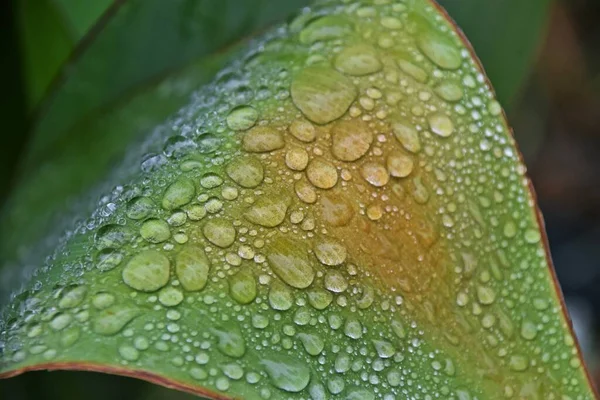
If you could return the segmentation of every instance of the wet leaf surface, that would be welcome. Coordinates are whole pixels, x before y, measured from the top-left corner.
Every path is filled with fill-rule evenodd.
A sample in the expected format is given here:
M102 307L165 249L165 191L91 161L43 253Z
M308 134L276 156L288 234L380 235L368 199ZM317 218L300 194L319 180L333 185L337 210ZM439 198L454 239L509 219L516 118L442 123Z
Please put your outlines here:
M40 250L36 272L20 293L14 295L2 318L0 371L7 377L32 369L86 369L130 375L214 398L334 398L357 399L428 398L480 399L497 398L586 399L594 398L555 285L540 219L527 177L501 108L470 49L435 5L427 0L396 2L374 0L368 4L343 4L325 0L264 37L164 123L121 162L111 178L112 186L88 214L84 212L49 255Z

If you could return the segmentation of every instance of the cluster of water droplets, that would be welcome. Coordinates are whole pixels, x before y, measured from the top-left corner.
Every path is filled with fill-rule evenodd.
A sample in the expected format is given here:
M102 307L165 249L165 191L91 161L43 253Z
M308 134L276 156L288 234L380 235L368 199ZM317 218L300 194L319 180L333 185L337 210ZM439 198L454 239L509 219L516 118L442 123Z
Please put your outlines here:
M575 347L551 293L551 284L528 185L499 105L478 66L453 30L427 2L374 0L368 4L348 2L305 11L247 55L242 63L226 70L169 123L162 150L147 154L141 162L141 178L117 189L101 203L94 216L47 262L55 266L37 278L43 284L15 299L12 319L4 322L1 368L10 369L35 363L71 361L91 348L86 361L153 371L181 383L193 382L213 390L251 398L476 399L495 393L508 398L583 399L577 388L583 378Z

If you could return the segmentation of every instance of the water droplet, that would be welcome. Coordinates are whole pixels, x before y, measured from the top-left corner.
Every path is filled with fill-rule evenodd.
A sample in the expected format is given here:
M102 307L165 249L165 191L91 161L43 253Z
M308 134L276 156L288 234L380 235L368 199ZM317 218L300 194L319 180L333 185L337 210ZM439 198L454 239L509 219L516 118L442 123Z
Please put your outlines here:
M269 303L273 309L283 311L287 310L291 308L293 304L293 296L291 291L285 286L276 281L271 286L269 290Z
M65 291L60 300L58 304L60 308L66 309L71 308L77 307L84 300L87 290L86 286L76 286Z
M127 204L127 211L126 211L128 218L135 220L141 220L147 218L154 210L155 206L151 199L147 197L137 197L130 200Z
M350 79L338 72L328 67L320 66L314 66L306 68L296 75L291 86L291 93L294 104L298 107L307 118L318 124L325 124L335 120L342 116L348 109L358 94L354 85Z
M348 320L347 320L344 326L344 333L349 337L353 339L358 339L362 337L362 326L358 320L354 319L350 319Z
M193 199L195 192L195 184L188 178L180 177L166 189L162 199L162 207L168 210L173 210L181 207L189 203Z
M360 120L345 120L336 122L331 131L332 139L332 152L335 157L340 160L349 162L356 161L367 153L373 141L373 136L367 125Z
M324 221L328 224L335 227L347 226L354 216L354 210L351 201L346 198L346 196L341 193L331 193L331 195L328 194L321 197L321 215Z
M541 235L539 231L537 230L530 229L525 232L524 237L526 242L532 244L538 243L541 239Z
M224 354L230 357L236 358L240 358L245 354L246 348L244 339L239 329L233 325L227 325L229 326L216 327L212 327L211 331L218 339L217 348Z
M289 196L281 195L275 195L271 196L265 196L261 197L244 213L244 217L249 221L255 224L271 228L278 226L283 222L286 216L291 200Z
M325 344L323 340L317 335L308 333L299 333L297 336L301 341L304 348L309 355L315 356L319 354L323 351Z
M149 219L143 223L140 229L140 233L143 238L147 241L151 243L160 243L165 241L169 239L171 235L170 229L168 224L164 221L159 219Z
M323 265L334 266L341 265L345 260L347 255L347 251L345 246L337 240L328 238L318 241L314 247L314 251L316 256Z
M283 148L285 145L284 139L281 133L272 127L264 126L258 126L253 128L244 135L242 142L243 149L249 152L259 153L268 152Z
M229 283L229 288L231 297L240 304L249 304L257 297L257 288L254 276L249 271L241 271L230 278Z
M119 353L124 360L131 361L135 361L139 359L140 354L138 350L131 346L125 345L121 345L118 350Z
M263 366L273 385L282 390L289 392L300 392L307 386L310 380L310 370L302 361L280 354L264 357L260 360L260 364Z
M521 355L512 355L509 360L509 368L513 370L518 372L525 371L528 367L528 360L525 356Z
M378 163L372 162L368 162L363 164L361 168L361 173L364 179L372 185L378 187L383 187L388 183L389 179L389 173L386 168L382 165Z
M428 121L432 132L442 137L449 137L454 131L454 125L452 121L449 117L444 114L440 113L436 113L428 116Z
M235 240L236 234L235 228L233 226L228 220L221 218L216 218L208 221L203 228L203 233L207 240L218 247L225 248L231 246Z
M404 148L410 152L415 153L419 152L421 149L421 145L418 133L412 126L407 123L401 122L394 122L392 125L393 132L395 136Z
M260 161L254 157L242 157L237 158L227 165L226 170L227 175L235 182L239 185L245 188L253 188L258 186L264 179L264 170Z
M227 124L230 129L237 131L245 130L249 129L254 126L257 121L258 117L258 111L254 108L250 106L238 106L231 110L227 118Z
M427 72L418 66L408 61L404 60L398 60L398 64L401 70L413 78L417 81L421 83L425 83L428 78Z
M107 308L100 312L93 322L93 332L103 335L113 335L119 332L131 321L141 313L139 309L133 307L120 305L117 305Z
M454 70L460 68L462 61L460 53L451 42L436 32L430 26L430 28L422 30L417 40L418 48L434 63L444 69Z
M291 123L289 129L291 134L297 139L303 142L309 143L315 140L316 136L316 131L314 126L310 122L301 120L296 120Z
M94 307L100 310L104 309L113 305L115 301L115 297L111 294L106 292L100 292L96 294L95 294L93 298L92 299L92 303Z
M410 157L399 152L395 151L390 154L387 159L387 168L392 177L403 178L409 176L413 170L414 166L414 162Z
M485 305L489 305L493 303L495 301L496 295L494 291L491 287L481 285L477 287L477 296L480 303Z
M444 100L450 102L456 102L462 99L463 95L463 91L459 84L455 82L451 81L444 81L438 85L435 89L435 93Z
M306 172L308 180L316 187L323 189L329 189L334 187L338 180L338 174L334 165L320 158L315 158L309 164Z
M299 199L304 202L310 204L314 203L317 199L317 195L312 185L311 185L305 181L301 180L301 181L296 182L294 186L295 192Z
M396 352L396 351L393 345L389 342L381 340L373 340L373 343L378 354L380 358L391 358Z
M169 279L170 271L170 263L167 257L155 250L145 250L134 256L127 264L123 270L122 276L125 283L132 288L144 292L152 292L157 290L166 285Z
M336 270L332 270L327 272L324 277L324 284L327 289L332 292L337 293L341 293L345 291L348 287L348 283L347 281L341 272Z
M293 147L286 152L285 162L288 167L289 168L296 171L303 171L306 167L308 165L309 157L308 153L304 149L297 147Z
M329 306L333 299L333 295L329 292L318 288L309 291L307 293L309 304L313 307L318 310L323 310Z
M278 237L268 246L267 258L272 269L283 281L294 288L303 289L311 285L314 279L315 273L307 257L307 251L301 243L293 241L284 237Z
M352 23L344 17L336 15L327 15L310 21L299 34L299 39L302 44L311 44L316 42L334 39L344 37L351 33L353 29Z
M537 335L537 329L536 325L532 322L527 320L522 321L521 330L521 335L524 339L529 340L533 340Z
M95 236L95 245L98 250L119 248L133 239L136 236L131 228L119 225L109 224L110 225L105 225L99 228Z
M212 189L218 187L223 184L223 179L218 175L214 173L207 173L201 178L200 183L201 186L206 189Z
M181 303L184 297L182 291L174 287L170 286L165 288L160 291L158 296L159 302L163 305L167 307L173 307Z
M193 221L198 221L205 217L207 213L207 212L204 206L199 205L195 204L196 205L191 205L187 210L186 212L189 219Z
M175 256L175 272L179 281L185 290L190 291L198 291L203 289L207 283L209 270L210 270L210 262L203 250L197 247L191 246L186 246Z
M341 377L335 376L331 378L330 378L327 383L327 387L330 392L331 393L335 395L339 394L344 390L345 386L345 382L343 378Z
M62 330L68 326L71 323L72 319L71 315L59 313L53 318L49 324L52 329L56 331L58 331Z
M381 70L382 65L375 50L370 46L362 44L357 44L343 49L334 60L334 65L337 70L348 75L357 76L362 76L372 74Z

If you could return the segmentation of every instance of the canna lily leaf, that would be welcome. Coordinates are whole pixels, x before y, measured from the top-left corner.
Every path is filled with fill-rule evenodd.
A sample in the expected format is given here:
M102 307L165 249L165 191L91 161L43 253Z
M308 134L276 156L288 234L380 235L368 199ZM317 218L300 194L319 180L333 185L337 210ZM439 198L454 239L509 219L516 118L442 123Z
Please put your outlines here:
M256 44L213 83L196 93L187 105L157 128L150 142L138 145L147 155L127 157L110 178L119 183L97 203L95 212L80 217L51 254L40 254L39 269L4 310L0 339L0 373L4 378L39 369L81 369L129 375L212 398L479 399L588 399L595 398L554 279L539 211L504 115L469 44L432 0L348 2L323 0Z

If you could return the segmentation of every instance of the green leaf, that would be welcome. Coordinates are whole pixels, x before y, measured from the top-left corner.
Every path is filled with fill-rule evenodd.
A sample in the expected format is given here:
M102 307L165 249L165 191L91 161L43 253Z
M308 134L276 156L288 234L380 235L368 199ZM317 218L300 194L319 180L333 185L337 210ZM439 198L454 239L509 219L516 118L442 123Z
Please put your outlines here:
M72 52L78 43L90 29L112 2L112 0L96 0L92 2L86 2L71 0L22 0L18 1L19 9L19 17L25 68L25 79L30 108L34 108L44 96L60 68Z
M192 91L210 80L235 54L233 43L242 37L288 15L304 4L306 0L286 1L283 5L277 0L264 0L260 2L175 0L167 3L159 0L130 0L120 5L116 3L113 17L100 32L65 69L69 72L62 86L48 99L45 110L32 133L32 139L21 164L20 184L2 213L0 259L11 260L19 248L40 239L57 222L50 217L60 208L64 209L65 199L78 197L102 178L116 159L122 158L127 145L183 105ZM27 224L20 223L32 210L36 210L36 218ZM226 46L233 47L227 53L221 50ZM166 72L170 75L166 78L160 76Z
M440 3L466 34L481 60L490 79L496 90L498 101L510 110L524 81L528 77L547 24L552 0L509 0L491 1L469 0L440 0Z
M6 306L0 331L0 376L7 377L38 369L84 369L132 376L213 398L338 398L353 399L424 398L489 399L498 398L585 399L594 397L552 273L542 221L504 114L469 46L431 0L342 2L324 0L246 48L212 83L195 92L176 114L147 122L153 132L130 148L98 191L104 195L81 201L62 237L54 236L25 253L27 261L5 271L34 272ZM103 129L108 135L137 116L134 100ZM16 224L35 223L36 208L24 209ZM207 59L191 70L203 77ZM91 157L73 150L73 157Z

